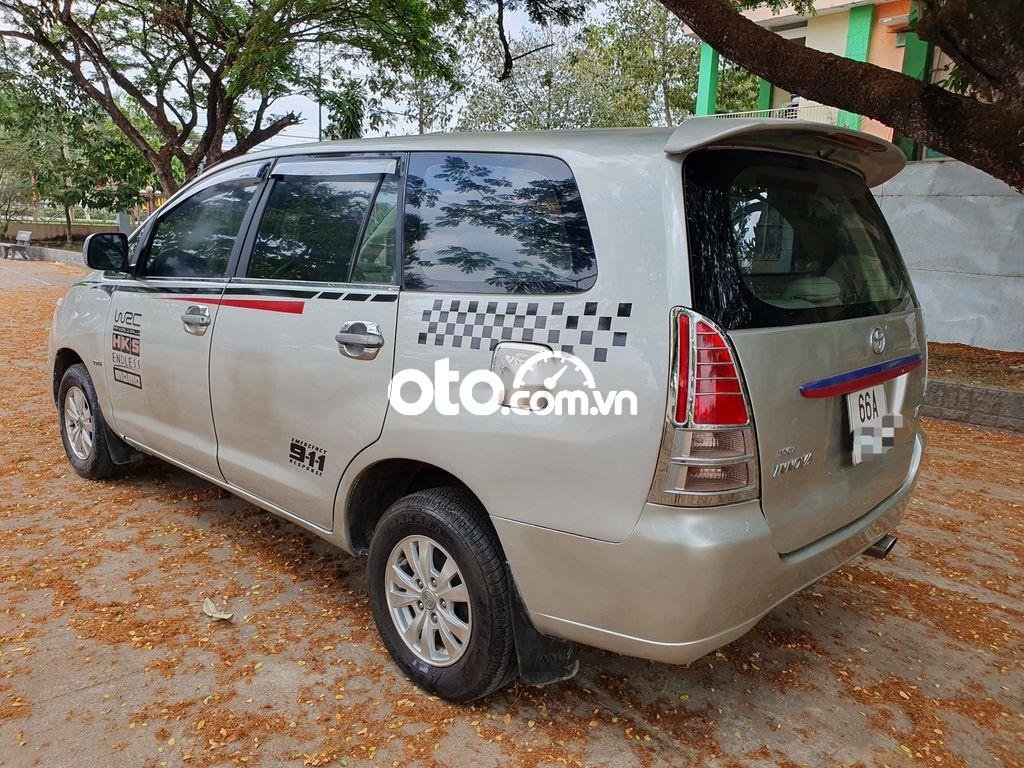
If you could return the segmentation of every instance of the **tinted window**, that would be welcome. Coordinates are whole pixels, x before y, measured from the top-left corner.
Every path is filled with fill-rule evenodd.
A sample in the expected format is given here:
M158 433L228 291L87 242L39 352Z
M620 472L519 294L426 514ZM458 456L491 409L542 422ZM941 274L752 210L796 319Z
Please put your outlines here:
M258 179L249 178L215 184L197 193L180 204L158 220L150 246L145 272L149 276L191 277L224 277L240 225L259 182Z
M394 283L396 278L396 232L398 185L397 180L389 179L382 183L375 198L369 214L352 276L354 282Z
M421 153L412 156L406 191L405 250L405 286L412 289L492 293L550 293L583 291L592 286L596 278L596 262L579 191L569 168L559 159L529 155Z
M344 282L348 280L349 267L361 227L377 185L378 179L332 179L301 177L286 177L275 181L259 230L247 271L249 277L269 279Z
M888 227L864 181L857 175L827 162L775 153L730 150L699 152L685 162L685 201L695 307L730 329L819 322L886 313L908 302L909 292L905 270Z

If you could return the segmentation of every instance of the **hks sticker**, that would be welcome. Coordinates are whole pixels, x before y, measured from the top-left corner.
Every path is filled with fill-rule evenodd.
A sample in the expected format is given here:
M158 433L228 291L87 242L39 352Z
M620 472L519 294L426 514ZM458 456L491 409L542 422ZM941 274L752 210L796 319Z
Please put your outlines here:
M111 340L113 377L116 381L142 390L141 333L142 313L120 310L115 313Z

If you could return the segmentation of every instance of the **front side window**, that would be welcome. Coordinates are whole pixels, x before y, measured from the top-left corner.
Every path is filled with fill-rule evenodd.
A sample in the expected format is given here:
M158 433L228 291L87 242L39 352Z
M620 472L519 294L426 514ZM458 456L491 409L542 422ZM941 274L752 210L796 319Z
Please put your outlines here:
M862 177L830 163L810 158L751 150L709 150L693 154L685 163L685 202L695 308L731 329L812 323L882 314L905 305L910 300L905 268L886 223Z
M406 289L487 293L569 293L585 291L595 283L597 271L595 255L579 190L568 166L560 160L544 156L482 153L417 153L412 155L406 188L404 278Z
M381 177L338 179L297 176L286 176L275 181L260 226L247 271L248 278L328 282L344 282L348 280L350 266L363 223Z
M142 234L145 229L139 229L128 238L127 246L128 260L128 266L133 269L137 263L143 240Z
M250 177L216 183L198 192L178 205L158 220L149 248L145 272L147 276L182 277L221 277L225 275L239 229L260 180Z

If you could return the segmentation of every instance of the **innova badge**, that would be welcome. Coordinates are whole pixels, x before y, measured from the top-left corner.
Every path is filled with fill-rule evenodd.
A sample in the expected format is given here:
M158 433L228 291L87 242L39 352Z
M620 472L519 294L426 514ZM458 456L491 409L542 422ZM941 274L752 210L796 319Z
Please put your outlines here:
M884 351L886 344L886 339L884 330L880 327L876 326L871 332L869 336L869 343L872 350L875 354L880 354Z

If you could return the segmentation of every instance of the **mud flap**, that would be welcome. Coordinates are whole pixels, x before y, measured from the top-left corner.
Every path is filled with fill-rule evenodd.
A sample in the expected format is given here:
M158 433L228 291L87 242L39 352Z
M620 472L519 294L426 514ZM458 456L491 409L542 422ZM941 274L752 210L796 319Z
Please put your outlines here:
M139 463L145 459L146 455L136 450L130 446L114 433L104 418L103 423L103 427L107 444L111 459L115 465L124 466Z
M575 676L579 667L577 648L574 644L541 634L535 627L530 619L521 596L513 579L512 584L514 596L513 604L514 634L520 679L527 685L538 686L545 685L569 679Z

